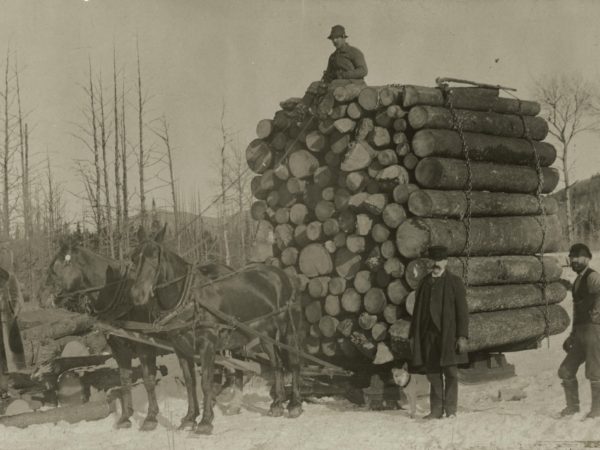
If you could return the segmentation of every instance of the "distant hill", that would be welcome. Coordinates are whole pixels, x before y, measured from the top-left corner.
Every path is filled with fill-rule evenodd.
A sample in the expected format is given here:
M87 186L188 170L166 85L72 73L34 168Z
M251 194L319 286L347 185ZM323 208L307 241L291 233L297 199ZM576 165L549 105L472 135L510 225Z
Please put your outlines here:
M574 228L574 240L584 242L596 250L600 250L600 174L597 174L588 179L579 181L572 185L570 189L571 194L572 212ZM566 240L567 233L566 214L565 190L563 189L551 195L559 202L559 215L564 237L562 249L567 250L568 244Z

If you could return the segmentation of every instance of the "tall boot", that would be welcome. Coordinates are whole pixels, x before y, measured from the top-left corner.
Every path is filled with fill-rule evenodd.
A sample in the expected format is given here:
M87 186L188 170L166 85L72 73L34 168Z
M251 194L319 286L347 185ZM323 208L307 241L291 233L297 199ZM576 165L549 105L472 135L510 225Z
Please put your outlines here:
M562 384L564 389L566 401L567 406L560 413L561 417L572 415L580 411L579 402L578 387L578 383L577 379L563 379Z
M600 417L600 381L593 381L590 383L591 385L592 402L590 411L587 415L587 418L593 418Z

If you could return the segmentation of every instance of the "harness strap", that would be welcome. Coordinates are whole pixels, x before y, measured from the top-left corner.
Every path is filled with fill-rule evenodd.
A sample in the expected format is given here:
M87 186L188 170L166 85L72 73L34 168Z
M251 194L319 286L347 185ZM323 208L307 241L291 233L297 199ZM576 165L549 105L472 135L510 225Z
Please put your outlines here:
M198 301L198 304L218 318L238 328L244 332L251 335L291 352L302 358L312 361L322 366L336 370L343 370L342 368L316 357L294 347L278 341L263 333L262 334L243 322L241 322L227 314L208 304Z

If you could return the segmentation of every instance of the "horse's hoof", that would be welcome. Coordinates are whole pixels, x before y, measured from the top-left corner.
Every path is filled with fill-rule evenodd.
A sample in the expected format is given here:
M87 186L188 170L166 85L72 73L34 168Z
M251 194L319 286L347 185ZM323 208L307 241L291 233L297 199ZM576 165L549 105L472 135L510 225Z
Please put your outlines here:
M140 431L151 431L155 430L158 424L159 423L155 420L150 420L146 419L143 423L140 428Z
M223 414L227 416L237 415L241 413L241 407L237 406L233 407L230 407L226 408L223 410Z
M272 417L280 417L284 415L284 408L281 406L272 406L269 411L268 415Z
M298 418L303 412L303 410L301 406L295 406L290 408L289 408L288 412L289 416L289 418Z
M207 424L199 423L196 427L195 432L196 434L205 435L209 435L212 433L213 427L211 424Z
M178 428L178 430L183 431L191 431L195 429L196 425L195 421L191 421L185 420L184 421L183 420Z
M121 419L117 422L116 427L118 429L128 429L132 427L132 425L131 421L127 418L128 419Z

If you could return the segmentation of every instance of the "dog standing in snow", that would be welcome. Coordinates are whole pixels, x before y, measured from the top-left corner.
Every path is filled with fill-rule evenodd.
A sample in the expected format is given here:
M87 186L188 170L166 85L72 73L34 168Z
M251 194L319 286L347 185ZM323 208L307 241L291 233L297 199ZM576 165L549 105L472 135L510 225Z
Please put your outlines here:
M393 377L394 383L399 386L402 391L406 395L409 407L409 413L411 418L415 417L417 406L417 397L427 395L429 391L429 383L425 375L411 374L406 370L406 364L401 368L393 368L391 369Z

